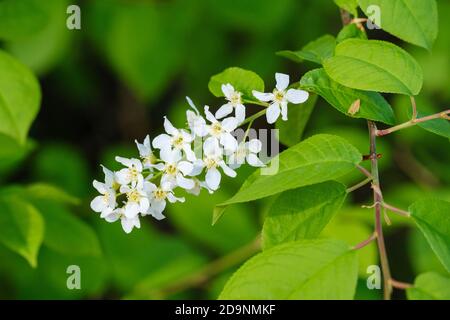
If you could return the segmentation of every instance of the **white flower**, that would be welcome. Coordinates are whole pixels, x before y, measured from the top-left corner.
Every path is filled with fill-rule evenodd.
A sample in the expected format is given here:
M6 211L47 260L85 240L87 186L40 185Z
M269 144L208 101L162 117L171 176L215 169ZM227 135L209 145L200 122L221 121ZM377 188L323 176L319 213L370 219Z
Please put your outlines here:
M255 167L260 167L265 166L258 157L257 154L262 150L262 144L260 140L256 139L253 139L248 142L241 142L239 145L237 150L231 155L229 159L229 163L230 167L234 169L238 168L247 161L248 164Z
M193 170L193 164L187 161L181 161L182 157L181 152L175 149L171 150L170 148L165 148L160 150L160 159L165 163L160 163L156 165L157 169L164 172L161 178L161 183L170 183L172 188L179 186L185 189L190 189L194 187L194 180L185 178L185 175L189 175Z
M116 192L113 188L108 182L104 183L94 180L93 185L97 191L101 194L93 199L90 205L93 211L101 213L102 218L110 213L115 209L116 205ZM105 181L107 179L105 173Z
M164 117L164 127L167 134L161 134L153 140L153 146L158 149L163 149L169 147L178 150L184 150L186 157L189 161L195 161L196 158L194 153L191 148L191 143L193 139L192 135L185 130L181 129L176 129L166 117Z
M149 168L149 169L153 167L157 160L157 159L153 153L151 148L150 139L149 135L147 135L144 140L143 144L140 144L136 139L135 142L139 151L140 157L141 157L144 168Z
M126 185L122 185L120 188L120 192L126 195L127 200L123 208L123 213L127 218L131 219L138 215L139 213L144 214L146 213L150 205L149 200L146 193L143 188L143 183L142 181L133 187Z
M238 124L238 120L233 117L229 117L219 122L210 111L208 106L205 106L204 110L206 117L211 123L208 127L209 134L216 139L217 139L227 152L232 152L236 150L238 144L236 140L231 133L237 128Z
M138 230L140 227L140 222L139 217L137 214L135 217L131 218L127 218L124 213L124 209L123 208L119 208L110 213L104 217L105 220L110 223L117 221L119 219L121 219L121 224L123 229L127 234L131 232L135 226Z
M200 194L201 190L201 188L205 188L211 194L213 193L213 189L212 191L207 185L206 182L200 180L196 178L193 178L194 183L194 187L190 189L186 190L186 192L197 196Z
M265 102L272 102L267 109L266 115L268 123L275 123L281 113L283 121L286 121L288 112L287 106L288 102L295 104L299 104L305 102L309 96L308 92L301 90L294 89L290 89L286 91L289 85L289 76L285 74L279 73L275 73L276 83L276 87L272 93L263 93L253 90L252 92L255 97L259 100Z
M121 185L127 185L131 183L135 187L139 182L143 181L143 177L142 172L143 169L141 161L133 158L129 159L121 157L116 157L115 160L127 167L122 169L116 173L117 182Z
M242 94L234 89L234 87L230 84L223 84L221 88L224 95L228 102L220 107L217 111L215 115L216 118L219 119L223 118L231 113L235 108L235 116L239 123L243 122L245 119L245 107L242 102L242 97L241 99Z
M203 160L197 160L196 166L200 168L206 168L205 182L208 188L212 190L217 190L220 184L221 178L221 174L217 167L222 168L223 172L228 176L235 177L237 173L226 165L223 159L223 152L219 145L218 140L214 138L210 137L204 142L203 146L204 156Z
M208 134L208 130L205 119L201 116L198 110L192 101L189 97L186 97L187 101L194 111L190 110L186 110L186 114L188 125L191 131L194 135L199 137L203 137Z
M145 214L145 215L149 214L153 216L155 219L160 220L164 219L165 217L162 213L166 206L166 199L171 203L179 202L183 202L186 200L183 198L178 198L174 196L171 185L168 183L163 183L159 188L154 184L150 182L145 182L144 188L147 193L150 200L150 206Z

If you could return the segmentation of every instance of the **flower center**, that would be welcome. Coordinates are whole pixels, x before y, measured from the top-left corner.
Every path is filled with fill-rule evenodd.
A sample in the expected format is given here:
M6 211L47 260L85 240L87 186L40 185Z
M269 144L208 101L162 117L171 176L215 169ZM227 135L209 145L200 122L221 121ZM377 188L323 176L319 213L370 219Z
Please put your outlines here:
M205 161L205 166L206 164L207 169L209 169L213 168L217 166L217 161L215 159L211 158L207 158L203 161Z
M140 193L135 190L133 190L127 193L127 200L130 202L139 202L141 198L141 197Z
M154 196L155 199L158 200L164 200L166 198L167 192L166 192L163 190L159 188L157 189L153 192Z
M234 92L231 96L229 102L230 100L231 104L235 106L236 105L241 104L241 94L238 92Z
M180 135L179 135L172 140L172 144L177 148L181 148L184 143L184 140L182 136Z
M132 166L129 170L129 173L130 179L134 181L137 180L137 179L139 172L136 168L137 167Z
M153 154L149 154L149 155L142 157L143 162L147 164L152 164L156 163L157 159Z
M276 101L281 102L283 101L285 96L285 92L284 91L280 91L275 89L273 93Z
M212 124L211 129L211 134L214 136L220 135L222 133L223 129L220 123L219 122L215 122L217 123Z
M177 167L175 165L171 164L167 164L165 168L165 172L170 175L175 175L177 172Z

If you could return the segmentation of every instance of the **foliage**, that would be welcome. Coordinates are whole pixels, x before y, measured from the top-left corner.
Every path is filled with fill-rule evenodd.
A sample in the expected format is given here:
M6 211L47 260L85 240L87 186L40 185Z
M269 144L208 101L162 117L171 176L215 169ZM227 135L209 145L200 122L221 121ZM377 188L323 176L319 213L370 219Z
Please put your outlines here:
M65 27L67 0L2 0L0 10L0 298L62 299L101 298L171 299L182 298L257 299L380 299L380 292L366 289L367 266L386 263L386 253L377 247L374 234L387 243L389 261L399 279L384 278L384 298L396 298L449 300L450 263L449 112L442 109L448 101L450 28L445 18L450 12L448 2L431 0L328 0L307 1L233 0L224 7L216 1L75 1L82 9L82 30L69 30ZM125 234L118 225L107 224L88 208L94 192L89 180L100 175L99 162L117 171L114 156L137 157L129 142L160 134L164 114L168 114L176 127L186 127L186 95L215 107L227 96L222 87L230 83L242 96L249 127L268 128L268 124L259 120L270 106L253 91L272 93L274 71L291 74L292 84L282 90L306 90L310 98L303 104L289 104L286 122L283 115L274 124L283 149L262 168L239 167L237 178L222 178L221 187L212 195L204 189L198 197L185 194L186 203L168 204L166 221L148 220L130 234ZM76 264L82 268L82 290L67 289L67 267ZM378 5L382 12L379 32L367 29L364 17L373 18L369 5ZM340 10L350 15L350 23L341 26ZM380 226L383 218L391 224ZM367 120L372 141L366 132Z

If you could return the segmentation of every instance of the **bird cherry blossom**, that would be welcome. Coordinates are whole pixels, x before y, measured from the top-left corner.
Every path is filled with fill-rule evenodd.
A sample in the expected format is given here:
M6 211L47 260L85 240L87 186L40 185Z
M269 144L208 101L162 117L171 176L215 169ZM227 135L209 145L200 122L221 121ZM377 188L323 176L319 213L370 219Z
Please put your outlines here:
M230 117L226 118L221 121L217 120L214 116L209 110L209 106L205 106L204 110L207 120L212 123L208 126L208 129L210 136L218 140L227 152L232 152L236 150L238 145L237 141L231 133L237 128L238 124L238 120L234 117Z
M230 156L229 163L231 168L235 169L239 167L246 162L250 165L254 167L263 167L264 163L259 159L257 155L262 149L262 144L260 140L256 139L253 139L247 142L241 142L238 147L236 151Z
M245 107L242 102L242 93L238 92L234 88L231 84L223 84L221 87L223 93L225 97L228 102L220 107L215 113L215 117L218 119L224 118L226 116L232 113L233 109L235 110L235 117L238 121L238 123L242 123L245 119Z
M236 176L236 169L245 163L255 167L265 166L258 156L262 149L262 143L257 138L246 141L247 133L242 141L238 142L234 134L239 125L248 122L250 126L254 119L245 119L245 108L243 104L242 95L233 85L228 83L221 85L226 101L213 115L208 106L204 106L204 115L201 114L190 98L186 97L190 109L186 110L187 128L175 128L165 116L164 125L165 133L156 136L153 140L147 135L141 144L135 140L140 158L131 158L115 157L117 161L124 167L115 172L103 167L105 183L93 180L93 186L100 193L91 202L91 208L108 222L120 221L124 232L129 233L135 228L140 228L140 218L149 215L159 221L165 218L164 212L167 203L184 202L184 198L178 195L179 190L198 196L203 188L211 194L220 188L222 173L232 178ZM302 90L288 89L289 77L283 74L276 74L277 85L273 93L262 93L253 91L254 95L262 101L270 102L266 115L269 123L273 123L281 115L285 121L287 117L287 103L303 103L309 95ZM198 149L192 146L199 141ZM234 108L235 114L230 117ZM197 157L193 150L197 152Z
M191 143L193 139L192 135L183 129L176 129L168 119L164 116L164 127L167 134L161 134L153 140L153 146L158 149L166 148L169 146L174 149L179 150L183 150L185 153L187 158L191 161L195 161L195 155L191 148Z
M307 100L309 96L308 92L302 90L294 89L290 89L286 90L289 85L289 76L285 74L280 73L276 73L275 77L276 79L276 87L272 93L264 93L257 91L253 90L252 92L255 97L259 100L263 102L270 102L269 106L266 113L267 121L270 124L276 122L281 112L282 120L287 121L288 119L288 109L287 107L288 103L297 104L303 103Z

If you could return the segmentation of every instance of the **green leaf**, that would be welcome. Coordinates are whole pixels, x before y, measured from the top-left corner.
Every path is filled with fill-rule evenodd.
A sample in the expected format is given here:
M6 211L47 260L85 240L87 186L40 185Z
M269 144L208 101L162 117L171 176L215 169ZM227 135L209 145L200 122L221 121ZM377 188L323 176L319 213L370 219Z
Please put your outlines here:
M339 111L350 117L368 119L382 122L388 124L395 124L395 115L390 105L379 93L352 89L341 85L335 81L331 80L323 69L315 69L305 74L300 81L300 87L305 90L316 93L322 97L332 106ZM359 111L353 114L348 113L350 107L358 98L360 101L360 106Z
M450 277L445 277L437 273L430 272L419 275L416 279L413 287L406 290L408 299L411 300L450 300Z
M349 246L353 246L370 237L373 233L373 227L361 221L359 221L353 217L348 216L349 208L343 208L336 217L333 218L331 222L327 225L321 233L321 237L333 239L338 239L346 242ZM356 249L359 263L358 273L360 278L367 279L367 266L372 265L376 265L378 262L378 256L376 244L374 243L357 250ZM367 211L363 213L367 217Z
M263 248L267 249L273 246L286 242L304 239L309 239L317 237L334 215L341 207L346 197L346 189L344 185L334 181L330 181L322 183L286 191L280 194L271 207L265 219L262 234Z
M450 272L450 202L434 199L429 199L427 200L421 200L416 202L409 207L409 211L414 221L425 236L428 242L433 250L447 270Z
M433 44L437 37L438 31L438 12L435 0L359 0L360 8L371 18L370 6L378 6L381 13L381 20L379 24L382 29L403 40L425 48L431 50Z
M339 33L336 40L339 43L344 41L345 40L353 38L367 40L367 36L366 32L360 29L359 29L357 25L352 23L343 27L341 31Z
M293 105L289 106L288 111L288 121L283 121L280 117L276 123L276 128L279 129L279 134L278 138L280 142L289 147L294 145L300 142L304 131L307 124L309 120L311 114L316 104L317 99L317 95L313 94L310 94L309 99L304 103L300 105Z
M41 95L39 84L36 78L27 68L14 58L0 49L0 132L13 138L21 144L25 143L27 134L32 122L36 116L39 109Z
M34 199L52 200L53 201L70 204L77 205L80 203L80 200L68 194L61 189L52 185L44 183L35 183L26 187L26 192L27 190L28 195Z
M292 51L286 50L277 52L277 55L287 58L295 62L299 63L305 61L303 60L314 62L318 64L322 64L324 60L332 56L336 45L336 41L334 37L330 35L325 35L309 43L300 50L298 51Z
M450 123L448 120L442 119L433 119L435 120L431 120L417 123L417 125L425 130L435 134L439 135L448 139L450 139ZM429 115L424 113L419 110L417 110L417 117L420 118L424 117ZM408 108L408 116L410 119L412 115L412 111L411 108Z
M0 3L0 38L6 40L10 40L27 37L31 34L41 29L45 26L47 17L44 10L41 9L42 2L38 0L23 0L19 1L15 0L2 0Z
M218 74L212 76L208 84L208 88L213 95L217 97L223 97L224 95L221 88L222 85L230 83L237 91L241 92L246 100L255 101L255 98L253 97L252 90L264 92L264 83L260 76L255 73L254 72L236 67L231 67Z
M18 59L31 68L35 72L41 74L47 71L67 56L70 45L71 36L76 32L65 27L68 16L66 12L67 8L70 4L69 0L47 0L39 2L39 8L45 15L46 19L44 27L27 35L27 37L22 39L17 39L6 44L6 48Z
M355 252L350 250L345 243L333 240L301 240L303 241L292 242L276 246L255 256L246 262L231 278L224 287L219 299L303 299L307 300L316 299L352 299L356 289L358 263Z
M395 93L409 95L417 95L421 90L423 79L422 69L415 59L405 51L399 47L389 42L374 40L349 39L337 44L334 56L324 61L324 67L328 75L335 81L345 86L356 89L389 93Z
M237 193L230 199L220 204L215 208L213 218L213 224L221 217L228 205L251 201L270 196L287 190L335 179L351 171L361 161L362 157L359 151L345 140L335 135L316 135L288 149L277 156L271 161L268 168L262 168L255 171L245 182Z
M341 8L345 10L350 12L353 16L357 16L358 0L334 0L335 4Z
M17 253L26 259L32 267L37 267L37 255L43 239L44 233L44 222L39 212L30 204L17 197L0 197L0 242L11 250Z
M35 200L33 202L40 211L45 221L45 231L44 244L54 251L64 254L69 254L73 256L87 256L96 257L101 255L101 248L97 236L91 227L80 219L76 217L62 204L49 200Z

